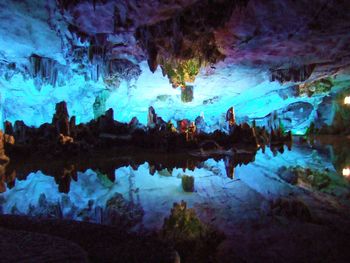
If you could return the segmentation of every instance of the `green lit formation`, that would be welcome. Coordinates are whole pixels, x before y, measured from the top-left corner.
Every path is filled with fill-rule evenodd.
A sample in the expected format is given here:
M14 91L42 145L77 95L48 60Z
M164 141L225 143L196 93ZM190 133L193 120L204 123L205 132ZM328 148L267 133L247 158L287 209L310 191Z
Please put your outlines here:
M194 82L195 78L198 74L201 67L202 66L200 60L196 59L189 59L191 60L166 62L164 61L161 65L161 69L162 67L163 74L168 76L169 80L175 88L181 86L179 87L184 87L186 86L186 82L190 82L190 83Z

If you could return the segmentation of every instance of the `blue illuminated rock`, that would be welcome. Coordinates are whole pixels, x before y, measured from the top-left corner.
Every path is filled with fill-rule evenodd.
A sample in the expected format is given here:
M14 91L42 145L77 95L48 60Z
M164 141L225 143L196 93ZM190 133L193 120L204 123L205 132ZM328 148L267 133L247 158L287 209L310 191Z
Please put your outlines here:
M209 1L145 1L134 5L122 0L118 5L110 1L72 1L51 1L45 4L41 1L1 1L0 32L3 37L0 41L0 67L1 101L0 122L23 120L26 125L38 127L45 122L49 122L57 102L66 101L71 115L75 115L77 124L87 122L102 115L106 109L111 108L117 113L114 117L119 121L128 123L136 116L142 125L147 125L147 107L153 106L158 115L173 122L183 119L193 121L201 115L207 124L207 132L225 128L223 114L228 107L235 106L237 123L250 122L255 119L257 123L271 113L306 103L312 104L313 110L307 109L303 115L294 110L283 117L286 129L296 134L304 134L314 118L321 118L329 124L334 114L333 110L322 112L323 97L346 86L349 80L346 69L349 51L345 45L335 43L333 39L341 39L341 43L348 43L349 7L345 2L337 2L331 7L338 12L325 12L323 21L312 21L313 14L307 2L274 1L263 3L259 0L243 1L221 1L217 3ZM186 104L181 99L181 89L173 89L169 82L172 78L183 85L189 79L195 91L193 99L186 95ZM297 35L294 29L300 27L295 17L306 17L305 25ZM314 10L323 9L322 1L314 1ZM331 86L323 81L336 75ZM100 94L107 89L111 92L101 100ZM310 112L310 118L306 121L306 112ZM325 36L322 27L330 33ZM279 10L289 10L285 14Z

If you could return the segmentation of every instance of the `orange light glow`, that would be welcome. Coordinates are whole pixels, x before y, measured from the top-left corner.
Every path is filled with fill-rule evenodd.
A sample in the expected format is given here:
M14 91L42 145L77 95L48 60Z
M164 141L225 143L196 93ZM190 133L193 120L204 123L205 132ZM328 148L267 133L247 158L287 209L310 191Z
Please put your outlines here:
M350 105L350 96L346 96L348 97L345 97L344 102L344 104L346 104Z
M343 172L343 176L348 177L350 177L350 168L344 168L342 174Z

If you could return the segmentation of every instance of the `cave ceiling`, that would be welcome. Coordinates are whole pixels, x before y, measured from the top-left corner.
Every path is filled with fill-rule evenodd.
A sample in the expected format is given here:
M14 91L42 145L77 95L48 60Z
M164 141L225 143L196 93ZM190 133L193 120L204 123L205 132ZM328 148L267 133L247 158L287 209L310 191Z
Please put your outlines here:
M257 0L231 0L213 1L205 0L203 1L59 1L59 7L67 23L69 32L83 41L88 41L90 46L102 48L105 60L117 59L126 57L132 61L138 62L147 59L150 68L153 72L160 64L164 69L167 63L176 64L192 59L199 60L201 65L214 64L220 60L228 64L240 64L268 68L272 75L281 70L300 72L300 80L303 81L310 77L311 71L302 76L306 68L310 68L316 76L335 73L349 65L350 37L349 31L350 23L350 4L346 1L328 1L316 0L312 1L274 0L265 1ZM71 47L74 51L74 42Z

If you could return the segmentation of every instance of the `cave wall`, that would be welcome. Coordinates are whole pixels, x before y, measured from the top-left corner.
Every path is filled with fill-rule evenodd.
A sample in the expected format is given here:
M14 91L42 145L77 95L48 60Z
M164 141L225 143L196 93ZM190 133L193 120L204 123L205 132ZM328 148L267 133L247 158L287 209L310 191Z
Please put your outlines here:
M224 129L225 125L224 114L229 107L234 106L238 122L257 120L257 124L268 126L270 115L276 112L285 128L299 134L303 134L315 118L320 104L321 108L326 107L324 101L331 91L318 93L311 95L301 94L297 84L292 83L282 84L278 82L271 82L268 73L249 67L228 66L223 63L217 65L215 69L209 67L203 68L193 84L194 96L192 102L182 102L181 97L181 89L174 89L159 68L153 74L149 69L146 61L139 64L141 73L136 80L122 80L117 88L108 89L102 79L96 82L91 80L86 81L84 77L76 75L66 80L65 84L55 87L49 83L43 84L39 90L33 79L27 79L20 73L14 75L8 80L4 77L0 78L0 83L2 87L2 102L1 107L4 119L9 121L22 120L28 125L38 126L43 123L51 120L55 105L59 101L65 100L68 106L69 114L77 117L77 123L86 122L96 117L96 100L103 96L103 109L98 109L98 115L108 108L113 108L115 113L115 119L124 122L129 122L135 115L141 123L146 124L148 107L152 105L158 114L165 120L177 120L185 118L193 120L198 116L203 115L211 130ZM333 110L322 113L327 125L332 118ZM347 80L346 75L339 83L345 84ZM335 93L338 84L334 84Z
M5 0L0 2L0 87L1 93L0 122L22 120L28 125L38 126L51 120L56 102L66 100L70 116L76 116L77 123L89 121L102 113L104 109L113 108L117 121L128 122L135 116L146 125L147 109L151 104L163 119L176 121L185 118L193 120L200 115L204 116L210 130L225 128L224 116L227 109L234 105L238 122L255 121L260 125L268 126L272 115L276 112L284 128L298 134L303 134L313 121L317 127L331 124L336 114L336 108L333 101L337 93L348 86L349 49L347 44L350 37L348 31L350 6L344 1L326 2L322 0L304 1L274 0L226 1L117 1L43 1L35 0L13 1ZM194 71L172 75L181 77L181 84L193 86L194 98L188 102L181 101L181 89L172 87L173 81L164 66L181 70L192 61L196 61ZM327 77L336 79L329 87ZM210 47L215 47L215 57L211 56ZM156 62L152 51L152 45L156 47ZM208 11L200 13L198 6ZM305 25L297 30L301 20ZM104 93L102 102L97 99ZM222 10L216 6L229 7Z

